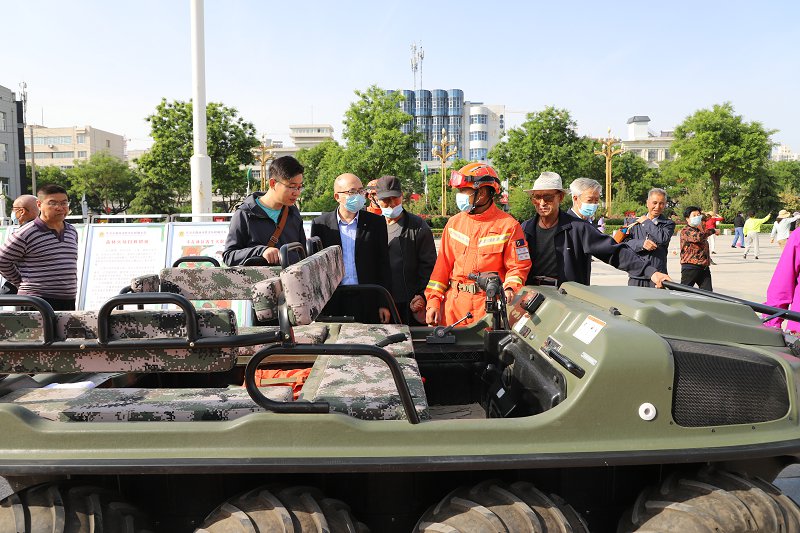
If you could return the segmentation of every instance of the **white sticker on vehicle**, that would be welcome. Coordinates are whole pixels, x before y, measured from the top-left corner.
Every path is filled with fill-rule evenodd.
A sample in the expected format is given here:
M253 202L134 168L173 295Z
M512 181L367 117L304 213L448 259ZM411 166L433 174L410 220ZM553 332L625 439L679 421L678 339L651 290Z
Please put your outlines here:
M581 352L581 357L586 361L593 366L596 366L597 362L598 361L585 352Z
M587 317L579 327L572 335L586 344L590 344L603 328L606 324L605 322L589 314Z

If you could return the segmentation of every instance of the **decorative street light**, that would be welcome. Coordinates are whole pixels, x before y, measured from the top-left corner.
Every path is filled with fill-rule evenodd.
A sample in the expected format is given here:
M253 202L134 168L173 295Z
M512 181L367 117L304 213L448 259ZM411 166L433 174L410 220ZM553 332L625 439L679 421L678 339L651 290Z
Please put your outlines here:
M266 137L262 135L262 144L256 148L261 152L255 156L256 161L260 163L261 167L260 173L261 181L261 191L267 191L267 179L266 166L268 161L274 159L274 155L272 154L272 150L277 147L271 141L267 147L266 142Z
M602 148L593 152L597 155L601 155L605 156L606 166L606 218L611 216L612 193L611 186L611 164L613 156L623 152L623 148L615 148L622 140L611 137L611 129L609 128L607 137L596 139L602 144Z
M441 215L445 217L447 213L446 204L446 193L447 187L446 174L447 160L458 152L456 147L448 150L448 146L455 145L455 142L448 139L445 128L442 128L442 134L441 141L439 142L433 147L432 152L433 156L439 158L441 162Z

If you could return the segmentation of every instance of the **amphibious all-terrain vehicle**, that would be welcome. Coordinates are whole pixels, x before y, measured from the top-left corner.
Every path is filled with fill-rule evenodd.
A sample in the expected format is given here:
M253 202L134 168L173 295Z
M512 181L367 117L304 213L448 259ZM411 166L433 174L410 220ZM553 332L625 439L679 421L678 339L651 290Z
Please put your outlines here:
M98 312L54 312L44 301L30 297L4 297L2 304L34 307L34 311L1 312L0 318L0 453L3 499L0 503L0 531L63 532L320 531L433 532L800 531L800 509L769 482L800 453L798 400L800 361L780 331L765 328L749 306L691 294L627 287L525 287L504 312L490 275L480 278L492 313L466 328L410 328L400 325L363 325L319 316L343 276L341 249L332 246L285 268L252 266L192 269L173 268L134 280L127 294L114 297ZM195 308L191 300L251 299L258 318L277 324L240 328L231 310ZM130 304L172 304L178 308L116 309ZM308 375L302 387L292 371Z

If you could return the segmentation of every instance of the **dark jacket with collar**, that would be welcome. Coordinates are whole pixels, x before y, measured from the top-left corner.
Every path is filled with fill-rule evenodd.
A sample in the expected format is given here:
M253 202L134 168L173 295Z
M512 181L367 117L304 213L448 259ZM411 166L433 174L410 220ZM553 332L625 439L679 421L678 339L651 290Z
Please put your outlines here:
M632 249L635 253L658 271L667 274L667 263L668 247L675 230L675 222L661 215L652 220L648 219L643 222L631 226L628 231L629 238L624 241L625 245ZM642 247L646 239L652 240L658 247L652 251L646 250ZM649 275L645 276L644 274L635 275L629 272L630 278L650 279Z
M573 281L587 285L590 284L592 255L610 265L634 275L649 278L656 270L639 257L629 248L623 244L617 244L611 237L600 232L587 221L567 212L559 211L558 228L554 237L554 243L559 274L558 279L559 285L567 281ZM536 263L535 249L536 239L536 225L540 216L537 215L525 221L522 226L528 245L532 262ZM526 284L533 284L533 268Z
M388 252L388 239L385 218L363 210L358 213L357 232L355 242L355 258L356 270L359 284L378 284L391 291L391 273ZM311 235L320 237L323 247L327 247L337 245L341 246L341 239L336 211L322 213L312 221Z
M392 271L392 276L403 276L406 291L406 295L394 295L398 302L410 302L416 294L424 297L424 291L428 282L437 258L434 240L431 229L425 221L418 216L403 210L402 216L395 223L402 227L398 238L403 264L402 272Z
M234 214L231 220L223 252L223 259L226 265L231 266L239 265L249 258L261 256L266 249L269 240L277 229L277 225L256 202L256 198L263 196L264 192L255 192L247 197ZM296 206L284 206L289 209L288 218L276 245L279 249L283 244L298 242L305 247L306 238L300 213Z

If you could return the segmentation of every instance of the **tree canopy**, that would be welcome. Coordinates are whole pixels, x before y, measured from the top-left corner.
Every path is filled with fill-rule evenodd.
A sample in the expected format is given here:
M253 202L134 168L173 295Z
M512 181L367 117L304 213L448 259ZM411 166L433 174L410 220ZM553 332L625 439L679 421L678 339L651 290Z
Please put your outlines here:
M519 185L528 186L542 171L552 171L560 174L566 184L578 177L582 164L586 162L587 142L576 133L577 124L570 115L569 111L550 106L539 112L528 113L526 121L519 127L510 129L507 138L495 146L489 153L490 158L503 179L508 178L510 187Z
M770 136L775 130L767 130L758 122L745 122L741 115L736 115L733 106L727 102L709 109L702 109L687 117L675 130L675 140L671 146L677 157L673 162L665 167L665 173L679 182L690 184L698 179L710 180L712 210L719 212L721 200L720 193L726 181L738 192L763 190L766 185L759 182L767 175L765 171L771 150Z
M107 152L103 151L92 154L88 160L75 162L75 166L67 171L71 184L69 190L70 194L77 198L82 198L85 193L87 204L91 210L99 213L114 214L126 211L135 197L140 185L140 176L134 171L130 169L127 163L112 155Z
M161 100L154 113L145 119L151 124L151 136L154 140L153 147L138 160L139 169L147 176L146 181L164 193L170 192L169 201L156 201L150 191L142 190L134 205L146 211L161 209L166 206L169 212L174 212L190 200L190 160L193 150L193 131L192 102L174 101ZM223 197L228 210L242 197L246 189L246 171L239 166L252 164L254 160L252 149L259 145L254 125L240 117L235 108L212 102L207 105L208 156L211 160L212 190Z

